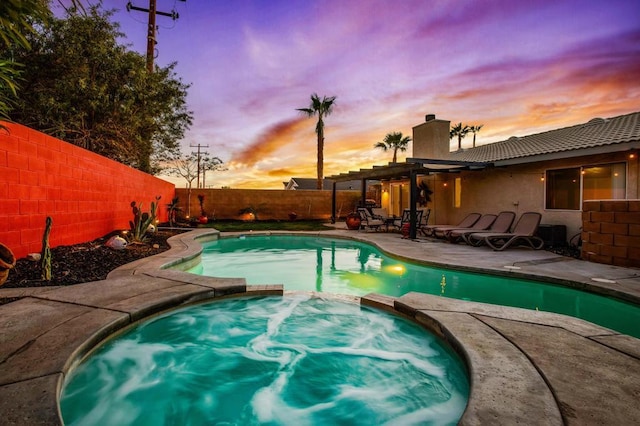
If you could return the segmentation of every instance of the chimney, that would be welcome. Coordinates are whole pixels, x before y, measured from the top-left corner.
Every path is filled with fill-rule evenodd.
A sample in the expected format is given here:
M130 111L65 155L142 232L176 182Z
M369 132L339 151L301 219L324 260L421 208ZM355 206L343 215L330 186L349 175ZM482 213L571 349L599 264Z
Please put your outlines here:
M450 151L450 140L449 136L450 126L450 121L437 119L435 114L427 114L425 117L425 122L413 127L413 157L416 158L442 159L447 157Z

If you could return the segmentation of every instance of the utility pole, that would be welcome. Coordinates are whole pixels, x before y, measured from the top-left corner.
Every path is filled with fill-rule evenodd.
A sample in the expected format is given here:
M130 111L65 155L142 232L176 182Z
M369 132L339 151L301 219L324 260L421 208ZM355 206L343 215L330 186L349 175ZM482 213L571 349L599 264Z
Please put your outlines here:
M190 145L190 147L197 147L197 188L200 188L200 183L201 163L201 148L206 148L210 147L207 145L203 145L199 144L197 145Z
M149 0L149 9L135 6L129 1L126 7L128 11L133 10L137 11L148 12L149 16L148 22L147 45L147 69L149 73L153 72L154 55L155 51L155 46L157 43L155 38L156 30L156 15L171 17L174 21L179 18L179 14L174 9L170 12L165 12L157 11L157 5L156 7L157 0ZM185 2L187 0L179 0Z

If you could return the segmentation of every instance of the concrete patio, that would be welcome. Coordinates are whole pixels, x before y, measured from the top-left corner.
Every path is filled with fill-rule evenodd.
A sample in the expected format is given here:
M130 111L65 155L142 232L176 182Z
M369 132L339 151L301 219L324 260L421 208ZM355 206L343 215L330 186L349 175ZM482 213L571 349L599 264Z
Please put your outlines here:
M413 319L449 342L466 361L470 371L471 393L468 405L460 424L471 425L502 424L617 424L640 424L640 340L578 319L557 314L462 301L417 293L410 293L398 298L372 294L361 298L361 303ZM243 279L222 279L199 276L160 268L167 265L197 262L200 251L199 241L218 238L213 230L198 230L172 238L170 251L126 265L112 272L107 280L66 287L27 289L0 289L0 297L22 297L17 301L0 306L0 410L3 424L28 425L61 423L58 411L58 394L66 372L98 343L115 332L139 320L170 308L217 298L287 294L281 285L247 286ZM401 239L399 234L336 229L318 234L366 241L397 257L473 271L485 271L508 276L541 279L611 295L640 304L640 270L614 267L567 258L549 252L515 248L498 254L484 247L474 248L425 239L414 241Z

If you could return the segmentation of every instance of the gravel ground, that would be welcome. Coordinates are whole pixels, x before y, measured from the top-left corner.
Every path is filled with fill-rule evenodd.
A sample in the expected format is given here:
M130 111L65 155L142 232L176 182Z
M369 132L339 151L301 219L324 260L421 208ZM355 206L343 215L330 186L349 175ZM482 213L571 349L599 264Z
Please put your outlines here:
M63 286L105 279L108 273L119 266L132 262L139 259L160 253L169 249L167 239L177 233L174 231L160 231L148 235L148 240L143 244L131 244L122 250L115 250L105 246L105 242L114 234L109 234L90 242L67 246L59 246L51 249L52 255L52 279L48 281L41 280L41 273L40 262L31 261L24 258L18 259L14 268L10 270L7 281L0 288L14 288L56 286Z

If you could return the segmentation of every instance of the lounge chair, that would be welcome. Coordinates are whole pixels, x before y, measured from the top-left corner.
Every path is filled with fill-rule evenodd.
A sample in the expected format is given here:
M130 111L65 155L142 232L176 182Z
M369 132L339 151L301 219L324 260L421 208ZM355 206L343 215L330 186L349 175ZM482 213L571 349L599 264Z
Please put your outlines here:
M477 246L485 244L494 250L501 251L513 245L527 245L536 250L541 249L544 245L544 241L536 235L541 219L541 214L536 212L526 212L521 215L512 232L504 233L493 233L489 232L483 233L472 233L466 238L472 245Z
M361 228L366 230L368 229L372 229L376 231L379 230L380 226L385 225L385 221L381 219L377 219L373 217L373 216L369 210L365 208L358 208L357 210L360 215L361 219Z
M446 230L436 229L434 233L435 236L440 237L446 238L449 242L456 242L461 239L460 234L466 231L475 232L484 231L490 228L498 216L494 214L484 214L481 218L470 227L466 227L447 229Z
M388 213L386 208L371 208L371 213L374 219L386 220L385 221L389 218Z
M506 233L510 230L516 215L513 211L504 211L499 213L496 219L486 231L489 233ZM447 238L453 242L458 242L462 240L471 246L471 244L468 240L468 236L479 231L475 230L455 230L448 233Z
M468 228L474 225L480 218L482 214L476 213L470 213L457 225L436 225L426 226L421 230L425 236L435 236L436 229L440 230L443 232L450 229L461 228Z

